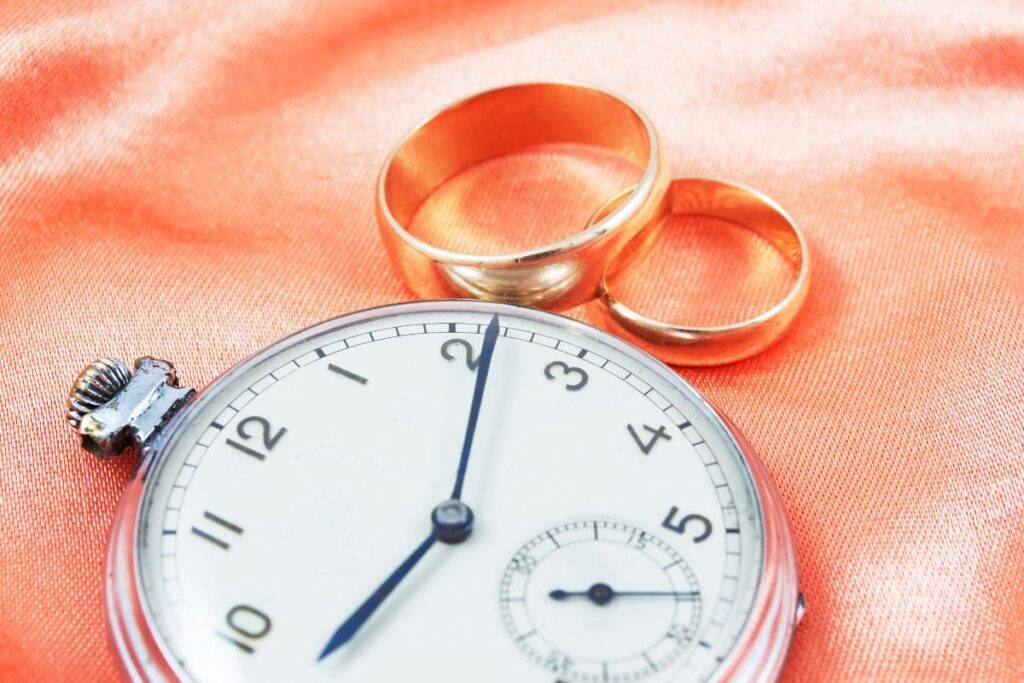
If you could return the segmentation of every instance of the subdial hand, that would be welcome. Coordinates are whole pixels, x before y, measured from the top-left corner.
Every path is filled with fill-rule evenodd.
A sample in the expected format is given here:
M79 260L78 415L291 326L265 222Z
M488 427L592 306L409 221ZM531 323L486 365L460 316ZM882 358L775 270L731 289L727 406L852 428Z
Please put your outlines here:
M677 600L695 600L699 598L699 591L616 591L609 585L605 583L595 583L588 589L584 591L570 591L559 589L550 591L548 596L558 601L562 601L573 598L586 598L596 605L602 606L607 604L617 597L673 597Z

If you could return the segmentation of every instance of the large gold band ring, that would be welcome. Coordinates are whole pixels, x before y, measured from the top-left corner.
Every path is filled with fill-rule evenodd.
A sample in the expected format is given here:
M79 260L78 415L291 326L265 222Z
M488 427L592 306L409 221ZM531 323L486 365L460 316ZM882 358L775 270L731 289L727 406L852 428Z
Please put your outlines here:
M644 227L662 213L668 181L655 131L647 116L620 98L593 87L566 83L538 83L509 86L481 93L443 109L410 132L389 156L380 175L376 197L376 214L382 237L396 270L419 296L428 298L467 297L563 310L593 299L611 259ZM479 255L454 252L431 245L411 234L407 228L416 211L432 192L459 172L492 157L548 143L578 143L604 148L618 153L642 169L641 179L615 207L586 229L558 242L516 253Z
M667 362L676 365L705 366L722 364L745 359L767 348L787 330L806 298L810 279L810 257L804 236L782 207L763 194L739 184L708 179L690 178L673 180L668 190L670 202L665 212L673 214L712 217L726 220L752 230L773 245L797 270L796 278L785 296L772 307L756 316L733 324L707 327L689 326L662 322L640 314L615 298L611 290L620 273L625 274L624 264L646 252L657 233L657 224L649 225L650 231L632 243L614 259L601 286L596 308L600 311L607 328ZM612 198L595 216L596 221L619 200L621 196Z

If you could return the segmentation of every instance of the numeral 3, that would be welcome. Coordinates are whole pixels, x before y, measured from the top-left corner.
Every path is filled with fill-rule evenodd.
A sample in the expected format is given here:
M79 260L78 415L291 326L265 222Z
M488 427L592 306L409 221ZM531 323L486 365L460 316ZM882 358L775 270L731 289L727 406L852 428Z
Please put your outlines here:
M589 376L583 369L571 366L562 361L558 360L550 363L544 368L544 375L549 380L555 380L554 370L558 369L561 375L567 379L574 377L575 381L568 381L564 388L569 391L577 391L583 388L589 382Z

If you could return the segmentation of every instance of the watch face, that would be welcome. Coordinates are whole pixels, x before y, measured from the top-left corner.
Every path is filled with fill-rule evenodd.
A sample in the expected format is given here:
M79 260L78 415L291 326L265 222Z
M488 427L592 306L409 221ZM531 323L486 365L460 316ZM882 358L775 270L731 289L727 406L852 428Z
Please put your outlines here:
M337 319L293 336L229 371L187 409L160 443L147 477L136 529L136 571L147 621L163 653L180 677L206 681L268 680L457 680L672 681L712 678L745 628L762 573L763 523L751 477L736 441L703 399L673 372L645 354L591 327L554 315L511 306L451 301L398 305ZM497 313L497 337L485 333Z

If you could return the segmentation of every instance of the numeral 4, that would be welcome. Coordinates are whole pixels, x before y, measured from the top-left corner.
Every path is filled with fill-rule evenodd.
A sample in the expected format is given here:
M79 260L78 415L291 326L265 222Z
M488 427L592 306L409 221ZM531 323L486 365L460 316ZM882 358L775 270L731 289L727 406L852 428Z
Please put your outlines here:
M643 428L650 436L646 441L642 439L635 428L631 424L626 426L633 439L641 450L643 454L648 455L661 438L667 441L673 438L666 432L666 427L662 426L655 428L645 424Z

